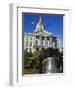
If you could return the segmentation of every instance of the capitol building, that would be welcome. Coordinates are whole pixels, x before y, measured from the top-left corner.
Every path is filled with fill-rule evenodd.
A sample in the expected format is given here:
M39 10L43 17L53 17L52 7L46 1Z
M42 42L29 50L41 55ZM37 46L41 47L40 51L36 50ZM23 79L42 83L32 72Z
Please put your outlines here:
M38 50L42 48L50 48L48 47L60 49L60 37L58 36L53 35L53 33L52 32L48 32L45 28L43 23L42 20L41 16L40 15L38 22L37 21L36 27L33 33L29 32L31 33L24 32L24 50L26 50L28 52L32 52L33 54L33 52Z

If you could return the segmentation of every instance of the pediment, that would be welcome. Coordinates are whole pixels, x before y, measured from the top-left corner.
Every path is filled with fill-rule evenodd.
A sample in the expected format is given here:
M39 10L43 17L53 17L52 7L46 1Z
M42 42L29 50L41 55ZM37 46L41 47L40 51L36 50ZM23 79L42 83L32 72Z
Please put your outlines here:
M52 33L44 31L37 31L39 32L35 32L35 34L42 35L47 35L47 36L52 34Z

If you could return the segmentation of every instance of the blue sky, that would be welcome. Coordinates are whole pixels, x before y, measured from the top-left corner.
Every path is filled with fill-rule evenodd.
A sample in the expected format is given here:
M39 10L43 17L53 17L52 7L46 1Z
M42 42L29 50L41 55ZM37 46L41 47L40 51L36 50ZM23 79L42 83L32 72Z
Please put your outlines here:
M23 19L24 25L23 23L24 31L25 32L34 32L34 31L36 27L36 25L39 20L39 16L42 16L42 22L44 23L45 29L46 31L54 33L52 34L55 35L59 35L60 36L61 44L62 47L63 43L63 15L51 15L43 14L39 14L25 13L27 14L23 14ZM34 25L32 25L32 22L34 22Z

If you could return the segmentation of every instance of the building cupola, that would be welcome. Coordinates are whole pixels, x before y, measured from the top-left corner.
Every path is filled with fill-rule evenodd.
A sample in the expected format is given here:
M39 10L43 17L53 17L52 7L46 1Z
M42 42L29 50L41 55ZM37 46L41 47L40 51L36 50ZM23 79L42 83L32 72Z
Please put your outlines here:
M45 31L44 26L42 21L42 17L40 15L39 20L36 26L35 32L38 32Z

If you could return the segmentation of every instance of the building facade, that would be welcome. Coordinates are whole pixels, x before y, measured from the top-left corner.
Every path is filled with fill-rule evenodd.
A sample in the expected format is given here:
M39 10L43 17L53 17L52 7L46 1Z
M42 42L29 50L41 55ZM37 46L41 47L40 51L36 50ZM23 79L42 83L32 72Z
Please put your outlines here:
M28 52L32 52L33 53L35 51L39 50L41 48L49 48L47 47L55 48L59 49L60 47L60 37L58 36L54 36L53 33L49 32L46 31L43 23L42 20L41 15L38 22L39 23L37 23L35 31L32 33L30 33L24 32L24 50L26 50Z

